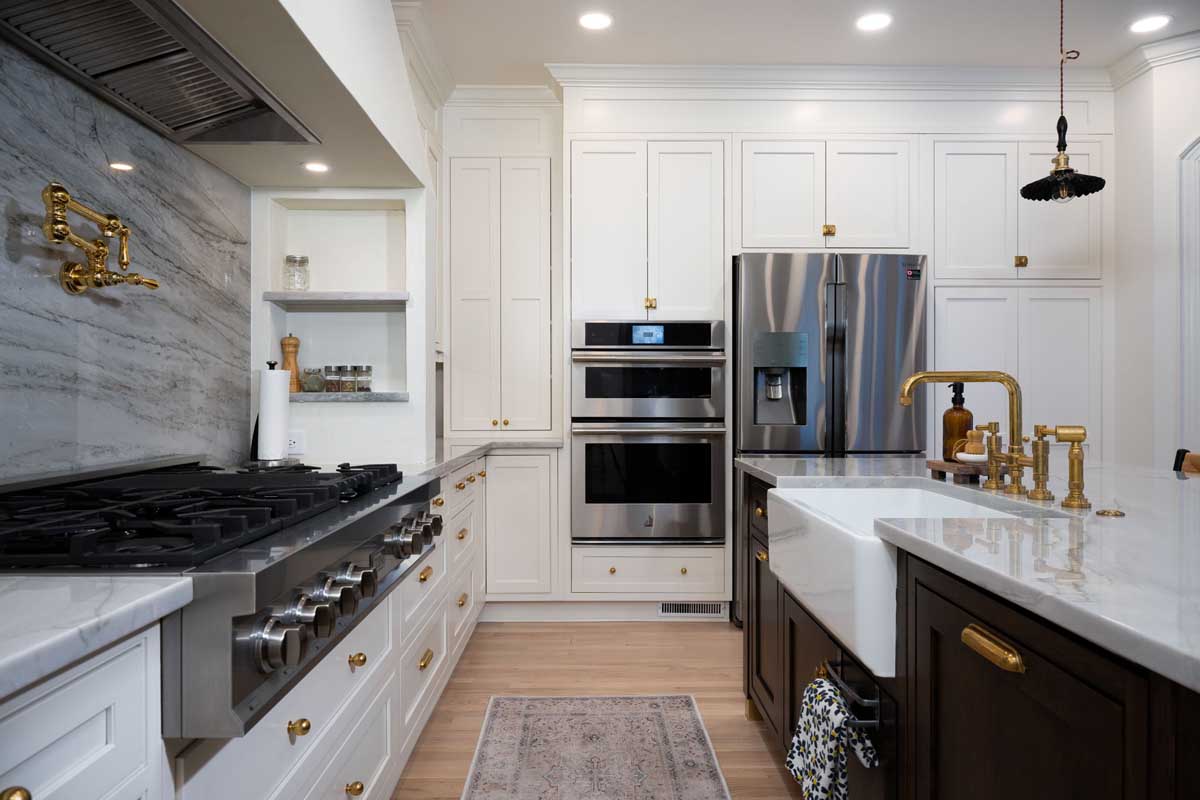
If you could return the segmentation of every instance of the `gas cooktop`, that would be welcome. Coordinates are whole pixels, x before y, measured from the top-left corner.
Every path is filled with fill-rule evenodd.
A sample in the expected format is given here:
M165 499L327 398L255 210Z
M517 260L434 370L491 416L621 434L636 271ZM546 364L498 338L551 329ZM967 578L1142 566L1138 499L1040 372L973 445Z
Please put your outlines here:
M191 463L111 478L45 486L0 495L0 567L75 566L79 567L132 566L192 567L343 503L347 503L402 480L402 474L395 464L342 465L330 473L306 465L230 470Z

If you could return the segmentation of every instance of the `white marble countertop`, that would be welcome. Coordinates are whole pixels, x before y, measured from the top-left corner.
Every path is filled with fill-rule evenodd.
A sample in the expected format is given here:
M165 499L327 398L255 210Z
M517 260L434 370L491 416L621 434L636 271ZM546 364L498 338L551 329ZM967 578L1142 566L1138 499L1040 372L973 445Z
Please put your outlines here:
M0 620L0 700L181 608L192 600L192 579L179 576L36 575L0 576L0 604L6 611Z
M1069 512L1055 502L1022 501L1028 513L1012 519L884 519L875 522L878 537L1125 658L1196 691L1200 691L1200 479L1164 470L1097 464L1085 470L1086 493L1094 505L1090 511ZM738 460L739 469L780 486L861 485L902 486L928 481L923 459L868 458L810 459L766 457ZM1059 500L1066 495L1065 478L1054 478L1049 486ZM1119 508L1128 514L1121 519L1096 516L1100 508ZM1065 462L1055 457L1050 473L1065 477ZM969 493L990 494L976 486L953 487Z

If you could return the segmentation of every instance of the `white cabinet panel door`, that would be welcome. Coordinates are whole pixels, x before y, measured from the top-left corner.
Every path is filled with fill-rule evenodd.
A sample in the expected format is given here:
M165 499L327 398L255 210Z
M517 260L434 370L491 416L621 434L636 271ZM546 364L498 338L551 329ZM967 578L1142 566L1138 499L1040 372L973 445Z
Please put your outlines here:
M825 143L821 141L777 141L744 141L742 145L741 179L742 183L742 247L747 248L825 248L822 226L826 221Z
M500 455L487 456L486 519L486 581L488 594L516 594L547 593L551 591L552 545L552 504L551 500L552 460L550 455Z
M673 320L714 320L724 318L724 159L722 142L650 142L648 146L649 184L649 224L648 295L656 300L657 307L649 312L650 318Z
M647 244L646 194L647 182L646 144L638 141L578 141L572 141L571 208L571 243L572 317L579 319L645 319Z
M551 426L551 365L550 158L501 158L501 220L500 293L501 337L500 382L502 430L549 430Z
M1016 334L1018 318L1018 293L1017 289L937 287L935 293L935 368L939 370L1002 370L1018 378L1019 353ZM1007 446L1009 434L1007 392L998 384L967 384L965 388L965 406L973 412L975 425L998 421ZM928 390L930 407L935 411L934 437L936 441L932 453L941 453L941 413L950 406L951 394L945 386L936 385Z
M1020 290L1019 315L1020 341L1020 362L1019 379L1024 390L1026 430L1031 432L1034 424L1057 425L1085 425L1088 430L1090 451L1094 457L1099 453L1102 416L1102 294L1099 288L1031 288Z
M827 246L842 248L907 248L910 244L910 209L913 205L910 193L916 184L912 177L915 165L912 156L913 148L910 140L847 140L827 142L827 203L826 220L836 226L836 235L827 239Z
M1021 277L1013 262L1018 251L1018 204L1023 202L1019 195L1018 148L1016 142L937 141L934 145L934 271L939 278L973 279L1009 279Z
M1103 193L1063 202L1020 201L1020 254L1028 257L1028 267L1019 270L1022 278L1100 278L1102 270L1102 215ZM1051 159L1057 152L1054 142L1022 143L1020 147L1021 185L1047 176L1051 166ZM1102 145L1098 142L1073 142L1069 148L1071 167L1082 173L1096 175L1102 171Z
M450 378L447 391L451 400L450 429L455 430L491 430L500 408L500 259L501 255L500 158L452 158L451 162L450 221Z

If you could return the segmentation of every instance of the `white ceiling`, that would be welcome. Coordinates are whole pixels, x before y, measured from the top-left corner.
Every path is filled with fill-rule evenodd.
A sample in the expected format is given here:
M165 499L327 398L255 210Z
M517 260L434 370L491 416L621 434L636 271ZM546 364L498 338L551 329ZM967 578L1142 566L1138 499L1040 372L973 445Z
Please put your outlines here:
M1010 66L1058 66L1058 3L1054 0L425 0L438 48L457 84L526 85L551 83L544 63L667 64L825 64ZM1080 66L1106 67L1141 43L1200 29L1200 0L1066 0L1067 47L1081 50ZM859 32L853 24L858 14L885 9L896 18L890 29L872 35ZM1136 36L1127 29L1133 20L1154 12L1174 16L1171 26L1152 34ZM595 9L611 13L615 24L605 32L584 31L576 22L581 13Z

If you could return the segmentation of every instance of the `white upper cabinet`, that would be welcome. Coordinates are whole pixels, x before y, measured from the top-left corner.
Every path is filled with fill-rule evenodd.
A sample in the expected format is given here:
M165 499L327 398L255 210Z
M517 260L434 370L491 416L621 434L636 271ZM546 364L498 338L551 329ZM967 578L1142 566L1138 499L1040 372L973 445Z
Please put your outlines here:
M935 316L935 370L1001 370L1018 377L1019 367L1019 349L1016 334L1019 316L1017 290L1009 288L964 288L938 286L934 293ZM972 411L976 426L993 421L999 422L1006 444L1009 438L1007 392L999 384L968 384L965 388L966 407ZM928 390L929 403L935 414L935 423L932 428L936 441L929 453L941 455L941 414L950 404L950 390L939 384ZM1027 395L1032 387L1026 387Z
M551 320L550 163L549 158L501 158L501 226L500 288L501 328L500 386L502 426L514 430L549 430L551 426Z
M826 245L840 249L905 248L910 246L912 222L910 212L915 206L910 197L911 190L916 184L914 177L916 162L912 157L913 145L910 139L832 140L826 143L826 222L836 227L835 235L827 237Z
M648 199L648 231L649 235L648 292L654 306L648 314L651 319L678 320L715 320L724 318L724 151L722 142L649 142L648 149L649 194Z
M450 399L450 428L457 430L490 430L500 411L501 319L500 309L501 253L501 163L499 158L452 158L451 163L450 196L450 354L452 361L448 391Z
M1027 258L1028 264L1020 278L1100 278L1102 271L1102 234L1101 229L1103 192L1063 203L1048 201L1021 201L1019 218L1020 232L1020 254ZM1051 159L1058 153L1054 142L1022 143L1020 147L1021 185L1047 176L1051 167ZM1082 173L1094 175L1102 173L1102 145L1097 142L1072 142L1068 149L1072 167Z
M570 193L571 217L572 316L577 319L645 319L647 290L647 180L646 143L642 141L577 141L572 141L572 160Z
M742 145L741 186L742 247L747 248L785 249L796 248L823 248L825 244L822 228L826 221L826 146L824 141L775 141L744 141Z
M1017 277L1013 259L1019 254L1018 226L1019 182L1018 148L1015 142L991 141L937 141L934 145L934 258L936 275L941 278L986 279Z

